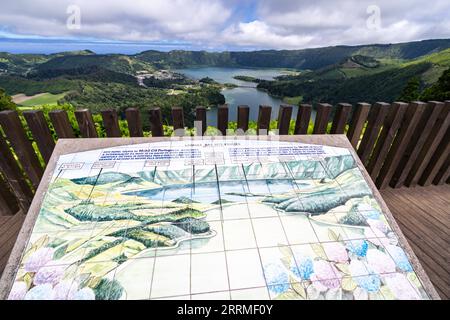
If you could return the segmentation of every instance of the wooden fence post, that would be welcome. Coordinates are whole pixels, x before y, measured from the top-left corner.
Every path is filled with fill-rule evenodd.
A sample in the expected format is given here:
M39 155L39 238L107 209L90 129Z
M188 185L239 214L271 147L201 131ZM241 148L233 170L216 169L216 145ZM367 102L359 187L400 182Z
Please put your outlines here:
M135 108L127 108L125 111L125 115L127 122L130 135L130 137L143 137L143 131L140 112L139 113L139 109Z
M278 121L278 125L279 135L288 135L289 131L290 123L292 115L292 106L286 105L281 105L279 109Z
M184 117L183 108L181 107L172 107L172 121L174 129L175 130L179 129L183 129L183 131L185 127L184 122Z
M204 135L207 129L207 119L206 108L203 106L197 106L196 109L196 121L201 123L201 135ZM197 131L197 135L200 135L199 131L198 133Z
M23 112L24 117L29 127L35 141L44 160L46 164L48 163L52 154L55 144L46 120L42 111L40 110L32 110Z
M408 104L395 102L391 107L386 117L382 128L376 144L368 163L367 168L368 173L370 174L373 181L375 181L378 175L389 150L402 121L408 106Z
M310 121L312 109L312 106L309 104L300 104L297 115L294 132L295 135L302 134L307 134L308 129Z
M19 208L16 197L15 196L10 189L10 187L0 174L0 216L5 215L12 215L18 212Z
M425 109L426 104L420 103L410 103L405 113L402 123L385 160L376 181L376 184L379 189L383 189L391 183L391 179L404 152L411 138L412 134L417 127L417 125Z
M2 155L0 158L0 170L10 186L18 201L19 205L26 213L30 205L33 197L33 193L12 153L7 143L4 139L0 133L0 154Z
M118 116L116 111L111 109L109 110L102 110L101 112L103 123L107 137L121 137L121 132L118 121Z
M317 103L316 113L316 117L314 127L313 134L325 134L327 129L329 116L332 109L332 105L325 103L319 103L318 105Z
M250 109L249 106L245 105L239 105L237 109L237 128L240 129L245 132L248 130L249 122L249 113Z
M159 107L157 107L149 110L150 118L150 122L152 137L159 137L164 136L164 132L162 122L162 118L161 111Z
M18 115L16 111L8 110L0 112L0 123L7 138L10 142L15 152L21 163L24 170L33 184L34 188L37 188L43 175L43 169L40 163L31 143L27 137Z
M332 125L330 132L332 134L344 134L345 128L349 114L352 108L352 105L347 103L339 103L337 106Z
M357 152L363 164L366 165L368 160L379 134L381 127L388 112L390 104L379 102L372 106L368 116L368 122L362 139Z
M228 105L224 104L226 105L222 105L218 106L217 113L217 128L222 134L224 136L226 135L226 131L228 127L228 116L229 114Z
M392 187L397 188L402 187L404 183L421 150L429 136L437 120L443 109L444 103L434 101L427 104L424 102L424 111L421 118L418 123L416 128L412 133L411 139L401 158L393 175L390 184Z
M405 186L412 187L416 186L419 180L430 160L443 138L447 130L450 126L450 101L446 101L429 135L412 168L411 169L405 182Z
M370 108L370 104L364 103L358 103L350 121L349 128L347 132L347 136L354 149L357 150L359 140L360 140L362 130L366 121Z
M49 116L51 120L52 124L59 139L64 138L75 138L75 133L74 135L73 129L71 125L66 111L64 110L53 110L49 112Z
M83 138L98 138L98 134L96 129L95 126L91 112L87 109L81 109L75 111L75 115L79 126L80 132Z
M257 134L263 133L268 134L269 128L270 130L271 110L272 109L270 106L266 106L260 105L259 107L259 111L257 125Z

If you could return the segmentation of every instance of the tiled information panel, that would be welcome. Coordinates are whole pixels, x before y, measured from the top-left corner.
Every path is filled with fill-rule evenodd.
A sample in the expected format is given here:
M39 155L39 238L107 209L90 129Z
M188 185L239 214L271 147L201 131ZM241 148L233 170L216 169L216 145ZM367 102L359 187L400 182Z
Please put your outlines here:
M348 149L288 142L240 140L225 141L210 140L190 141L171 141L116 147L60 156L8 297L14 299L427 299L428 295Z

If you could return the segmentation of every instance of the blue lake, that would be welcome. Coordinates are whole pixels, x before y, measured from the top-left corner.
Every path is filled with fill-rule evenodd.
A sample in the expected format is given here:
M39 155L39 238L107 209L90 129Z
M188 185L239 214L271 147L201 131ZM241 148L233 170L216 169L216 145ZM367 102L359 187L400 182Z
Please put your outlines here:
M190 78L198 80L204 77L209 77L220 83L233 83L240 87L223 89L222 92L229 107L229 121L237 121L237 105L248 105L250 108L250 120L257 120L258 115L259 105L267 105L272 106L272 119L277 119L278 115L279 106L285 103L280 99L269 95L267 92L256 89L256 83L237 80L232 77L238 75L244 75L266 80L271 80L275 77L280 75L287 74L289 71L277 69L256 69L234 68L207 67L193 68L178 69L173 71L181 73ZM208 125L217 125L217 109L213 108L207 112ZM297 112L297 108L294 108L293 117L295 119Z

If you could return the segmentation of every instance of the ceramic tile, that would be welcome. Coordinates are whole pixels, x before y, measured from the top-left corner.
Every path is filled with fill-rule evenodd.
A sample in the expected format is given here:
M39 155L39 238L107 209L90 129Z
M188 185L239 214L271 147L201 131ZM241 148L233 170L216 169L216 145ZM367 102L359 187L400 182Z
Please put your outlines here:
M189 294L190 292L190 271L191 267L189 255L175 255L171 256L157 257L155 262L151 290L151 298L175 296Z
M221 291L228 290L228 278L225 252L216 252L218 253L194 254L191 257L191 293L193 294L214 291Z
M143 258L141 259L132 259L121 265L116 269L114 280L122 284L123 290L123 298L127 300L138 300L147 299L150 297L150 293L153 271L155 263L155 258Z
M191 300L230 300L230 292L228 291L223 291L221 292L215 292L198 294L194 294L191 296Z
M298 214L284 215L280 214L280 218L289 243L290 244L294 244L311 243L318 242L317 237L311 224L306 216L302 214Z
M213 252L224 251L224 245L223 226L221 221L210 221L208 223L212 232L211 236L204 238L191 239L191 253L204 253Z
M223 230L226 250L231 250L251 248L256 248L256 243L251 220L247 219L243 219L241 220L227 220L223 222Z
M277 218L264 218L252 219L252 222L258 246L261 247L276 246L280 244L288 244L282 224L280 218L276 217Z
M259 288L255 288L236 290L232 290L231 293L231 299L234 300L268 300L269 298L267 287L257 287Z
M240 289L264 286L265 282L262 268L259 255L257 249L250 249L246 250L228 251L227 256L228 273L230 282L230 289Z

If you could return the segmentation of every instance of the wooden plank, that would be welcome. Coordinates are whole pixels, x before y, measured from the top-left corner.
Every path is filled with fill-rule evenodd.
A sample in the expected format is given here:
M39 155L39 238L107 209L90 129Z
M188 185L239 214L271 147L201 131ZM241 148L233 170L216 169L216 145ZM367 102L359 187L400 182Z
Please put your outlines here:
M400 160L411 138L413 133L416 129L419 122L425 109L425 105L420 103L410 103L407 109L399 130L394 140L384 163L376 180L376 184L379 189L385 188L390 182Z
M174 129L175 130L179 129L183 129L183 131L185 127L184 120L184 115L183 108L181 107L172 107L172 121Z
M309 104L300 104L297 115L294 132L295 135L302 134L307 134L308 129L310 121L312 109L312 106Z
M259 107L259 111L257 125L257 134L260 135L267 135L270 128L271 112L272 108L270 106L266 106L260 105Z
M433 181L433 184L438 185L442 185L445 183L449 183L450 173L450 153L449 153L446 160L443 164L441 168L436 175Z
M442 110L432 130L429 135L427 140L424 144L422 149L417 157L416 161L412 167L408 176L404 184L409 187L413 187L417 185L418 181L436 150L445 133L450 126L450 101L446 101Z
M138 108L127 108L125 111L125 116L127 121L130 137L143 137L143 131L141 117L140 113Z
M250 109L248 105L239 105L237 109L237 128L242 130L244 133L248 130L249 120L249 113Z
M379 134L381 127L388 112L390 105L382 102L378 102L371 107L368 117L366 129L360 144L358 148L358 155L365 166L372 152L374 146Z
M164 132L163 128L162 119L161 109L158 107L149 110L150 122L150 127L152 135L152 137L159 137L164 136Z
M200 135L200 131L201 131L201 135L204 135L207 129L207 122L206 107L202 106L197 106L196 109L196 120L201 127L202 128L198 128L198 132L197 135Z
M23 112L23 114L29 127L34 139L45 162L48 163L52 153L55 146L55 142L54 141L46 120L42 111L40 110L31 110Z
M58 138L75 138L75 133L74 135L73 129L70 123L69 118L66 111L64 110L53 110L49 112L49 116Z
M408 175L422 148L430 135L435 124L445 105L441 102L432 101L424 106L425 111L418 123L417 127L412 134L411 140L408 145L399 163L390 183L394 188L398 188L404 185L404 183Z
M19 206L23 209L24 212L27 212L33 198L33 193L30 187L27 183L23 174L11 152L6 142L0 133L0 154L2 155L0 158L0 170L10 186L18 201Z
M346 123L347 125L347 120L350 113L352 109L352 105L347 103L339 103L337 106L332 125L330 132L332 134L344 134Z
M92 116L91 112L87 109L81 109L75 111L75 115L78 123L81 135L84 138L97 138L98 136Z
M349 128L347 132L347 136L353 147L356 151L361 135L361 133L368 116L370 108L370 104L364 103L358 103L354 111L350 121Z
M314 127L313 134L325 134L327 129L329 117L330 113L331 113L332 107L330 104L324 103L318 103L317 106L316 111L316 115Z
M377 177L388 152L399 128L407 108L409 104L403 103L399 103L397 102L392 105L388 114L386 118L381 132L371 156L368 164L367 169L373 181L375 181Z
M121 131L119 125L117 112L112 109L108 109L110 110L102 110L101 112L103 123L107 137L121 137Z
M432 157L431 157L430 161L419 180L418 184L422 186L427 186L431 185L436 176L446 162L447 158L450 153L450 128L448 128L443 138ZM444 173L446 170L444 167Z
M229 114L228 105L224 104L226 105L222 105L218 106L217 113L217 127L218 129L222 134L224 136L226 135L226 131L228 127L228 116Z
M287 135L289 132L290 123L292 115L292 106L286 105L281 105L279 109L278 121L278 125L279 135Z
M8 110L0 112L0 123L7 138L11 144L18 158L22 165L22 167L35 188L37 188L43 173L43 169L33 148L31 143L25 133L18 115L16 111Z
M0 216L5 215L12 215L18 212L19 208L16 197L15 196L10 188L10 187L1 175L0 176Z

